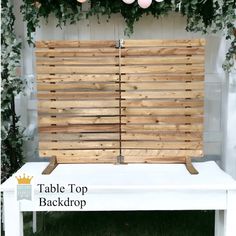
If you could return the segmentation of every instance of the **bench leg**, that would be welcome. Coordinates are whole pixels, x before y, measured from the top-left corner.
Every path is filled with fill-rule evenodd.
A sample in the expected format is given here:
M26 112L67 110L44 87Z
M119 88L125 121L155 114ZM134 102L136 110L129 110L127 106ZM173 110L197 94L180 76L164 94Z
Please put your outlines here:
M37 231L37 213L35 210L33 213L32 227L33 234L34 233L38 232Z
M4 211L5 231L5 236L23 236L23 214L20 210L19 206L19 202L16 199L16 195L15 197L14 192L4 192Z
M235 236L236 234L236 191L234 190L228 190L227 195L227 209L225 210L224 223L225 227L224 228L224 236Z
M224 233L224 211L222 210L216 210L215 213L215 236L222 236Z

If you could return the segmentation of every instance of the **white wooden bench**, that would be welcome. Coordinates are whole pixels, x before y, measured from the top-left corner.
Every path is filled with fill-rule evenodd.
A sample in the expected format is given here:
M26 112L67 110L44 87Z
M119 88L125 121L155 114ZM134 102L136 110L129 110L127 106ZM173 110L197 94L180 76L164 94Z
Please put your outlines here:
M219 168L215 162L194 163L194 167L199 170L199 175L190 175L183 164L132 164L124 165L102 164L61 164L49 175L41 175L42 171L44 170L48 163L44 162L38 163L27 163L15 174L0 186L4 196L4 212L5 236L23 236L23 212L52 211L116 211L151 210L216 210L215 233L216 236L236 236L236 182ZM32 188L34 193L32 201L28 200L23 200L17 201L16 194L17 177L22 176L23 173L33 177ZM74 194L68 193L69 189L65 188L67 193L55 194L51 193L39 193L39 186L36 184L55 185L66 186L69 184L75 184L81 187L85 186L89 189L83 196L79 193ZM39 197L44 197L47 199L67 198L74 199L85 200L86 204L83 208L74 206L39 206Z

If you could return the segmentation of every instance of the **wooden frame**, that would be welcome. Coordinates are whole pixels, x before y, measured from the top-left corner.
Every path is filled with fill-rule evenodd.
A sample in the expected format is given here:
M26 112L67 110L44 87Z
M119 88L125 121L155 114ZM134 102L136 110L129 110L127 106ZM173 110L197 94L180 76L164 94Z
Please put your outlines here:
M205 41L201 39L191 40L131 40L109 41L42 41L36 42L38 103L39 120L39 153L41 157L54 157L53 161L44 173L49 174L59 163L185 163L188 170L193 174L197 173L191 163L191 157L201 157L203 153L203 137L204 89L204 47Z

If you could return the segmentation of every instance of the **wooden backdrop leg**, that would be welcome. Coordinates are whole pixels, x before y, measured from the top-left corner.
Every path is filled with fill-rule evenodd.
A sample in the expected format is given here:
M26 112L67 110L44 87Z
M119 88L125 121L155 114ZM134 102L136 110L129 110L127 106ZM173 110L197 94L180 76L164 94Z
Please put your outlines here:
M57 157L52 157L50 162L48 166L46 167L42 173L44 175L48 175L56 168L58 164L56 158Z
M199 173L195 168L192 163L191 158L192 157L186 157L186 163L185 163L187 170L191 173L189 174L195 175L193 174L198 174Z

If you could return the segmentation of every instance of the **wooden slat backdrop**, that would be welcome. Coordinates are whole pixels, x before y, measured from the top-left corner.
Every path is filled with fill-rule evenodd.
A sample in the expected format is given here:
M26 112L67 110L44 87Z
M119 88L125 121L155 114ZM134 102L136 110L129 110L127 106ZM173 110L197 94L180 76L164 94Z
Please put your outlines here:
M122 123L122 133L121 141L122 153L125 162L132 163L146 162L151 163L160 162L183 163L187 156L202 156L203 140L203 133L204 89L204 40L125 40L122 51L121 66L121 91Z
M58 163L81 163L98 162L102 163L111 162L115 162L120 151L120 121L119 114L120 110L119 105L119 56L115 41L41 41L36 43L37 69L38 106L39 118L39 152L41 157L56 157Z
M203 151L204 70L204 40L200 39L192 40L125 40L122 49L116 48L116 41L40 41L36 43L38 103L39 121L39 152L41 157L56 157L58 163L115 163L119 154L124 155L124 161L128 163L140 163L144 162L153 163L159 162L184 163L186 156L202 157Z

